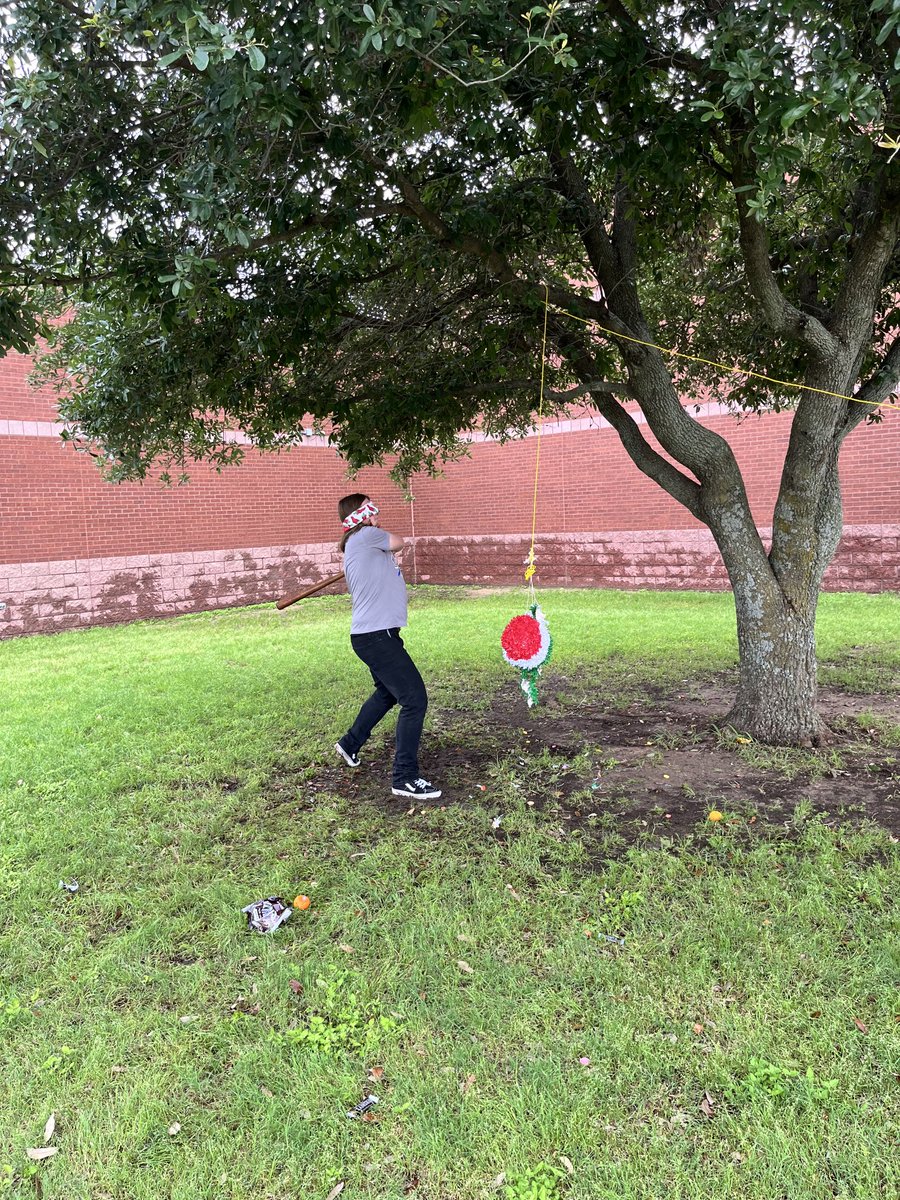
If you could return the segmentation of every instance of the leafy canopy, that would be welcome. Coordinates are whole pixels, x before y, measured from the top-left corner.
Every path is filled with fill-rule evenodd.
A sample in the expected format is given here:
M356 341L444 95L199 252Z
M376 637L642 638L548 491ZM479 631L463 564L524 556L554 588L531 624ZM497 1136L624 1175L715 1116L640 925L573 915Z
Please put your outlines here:
M310 418L323 422L354 467L395 453L401 476L455 450L458 434L478 424L499 435L527 427L535 407L543 304L594 320L617 303L612 290L597 303L597 241L612 236L641 305L619 310L614 328L791 379L802 378L807 347L771 331L748 289L740 212L764 226L778 286L799 312L827 322L861 231L877 210L896 202L900 0L711 0L682 4L560 2L528 8L495 0L209 3L192 0L14 0L1 18L0 332L5 346L27 347L45 314L75 307L77 316L55 327L44 375L64 372L64 414L83 437L106 448L113 475L141 478L155 459L180 464L190 455L225 464L242 453L227 431L240 428L264 449L296 442ZM856 364L860 378L874 369L898 325L896 248L875 286L873 334ZM680 387L710 386L743 408L785 403L755 383L679 364ZM597 330L587 337L592 372L613 387L628 385L619 345ZM559 335L550 381L559 388L585 377ZM560 318L555 327L583 340L586 328ZM569 187L573 162L586 189Z

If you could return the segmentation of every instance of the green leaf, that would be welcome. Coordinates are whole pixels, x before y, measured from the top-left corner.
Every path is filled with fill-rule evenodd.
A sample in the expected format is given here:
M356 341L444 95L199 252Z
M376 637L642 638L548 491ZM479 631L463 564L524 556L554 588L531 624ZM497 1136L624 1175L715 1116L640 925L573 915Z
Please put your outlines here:
M196 68L204 72L209 63L209 54L206 47L200 46L195 49L193 55L193 62Z
M811 102L807 102L802 104L794 106L782 114L780 122L782 130L786 130L793 124L811 111L816 105Z
M375 50L380 51L383 46L383 40L382 35L379 31L373 34L371 41Z
M266 64L265 56L262 51L258 46L253 45L248 48L248 58L251 69L256 72L262 71Z
M158 62L159 68L165 68L171 65L188 52L185 46L162 57Z
M364 4L362 7L363 14L370 23L374 25L377 19L374 10L370 4Z

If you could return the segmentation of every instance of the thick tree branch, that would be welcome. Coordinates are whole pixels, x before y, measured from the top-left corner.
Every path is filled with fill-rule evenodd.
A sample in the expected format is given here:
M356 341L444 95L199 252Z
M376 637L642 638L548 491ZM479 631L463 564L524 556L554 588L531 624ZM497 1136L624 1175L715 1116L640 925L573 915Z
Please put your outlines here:
M764 226L749 209L746 192L739 189L749 186L749 180L742 170L736 168L734 192L740 229L740 246L750 289L773 333L790 337L805 345L821 360L825 360L837 353L838 348L835 339L818 319L802 311L787 300L777 282L770 259L768 237Z
M837 337L855 353L860 345L871 338L872 316L884 283L884 273L894 254L900 233L900 196L888 201L878 214L877 219L869 223L856 244L834 307L831 326Z
M570 156L561 152L555 145L547 147L548 158L560 191L574 207L578 231L597 279L600 283L606 297L610 297L619 285L623 274L622 265L606 232L603 216L597 206L583 176Z
M636 421L606 390L590 387L591 395L596 408L616 432L630 458L639 469L700 520L704 519L701 513L701 490L699 485L651 447L642 434ZM592 357L583 341L562 323L552 318L548 325L554 342L586 386L596 377L596 368Z

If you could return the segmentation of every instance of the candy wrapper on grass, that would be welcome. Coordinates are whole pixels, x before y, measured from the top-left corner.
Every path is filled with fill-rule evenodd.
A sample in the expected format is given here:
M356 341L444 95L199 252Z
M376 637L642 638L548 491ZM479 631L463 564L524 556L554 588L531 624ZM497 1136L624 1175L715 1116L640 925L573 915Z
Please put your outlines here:
M514 617L506 626L501 636L501 645L505 661L520 671L520 685L530 708L537 703L537 679L551 655L553 643L546 620L539 605L531 605L529 613Z
M254 902L242 909L247 916L248 929L264 934L272 932L281 926L292 915L292 908L279 897L270 897Z

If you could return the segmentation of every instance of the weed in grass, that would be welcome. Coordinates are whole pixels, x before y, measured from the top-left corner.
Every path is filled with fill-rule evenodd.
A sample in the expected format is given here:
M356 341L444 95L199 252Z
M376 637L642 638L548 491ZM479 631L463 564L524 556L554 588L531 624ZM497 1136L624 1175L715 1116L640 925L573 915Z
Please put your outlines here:
M624 890L618 894L605 892L603 896L603 906L600 918L610 931L622 934L626 931L636 913L643 907L644 897L641 892Z
M771 1063L762 1058L751 1058L746 1076L731 1090L734 1097L744 1096L754 1100L761 1098L775 1099L783 1097L796 1101L804 1101L816 1104L824 1104L835 1099L838 1086L838 1079L818 1080L811 1065L805 1072Z
M275 1042L311 1047L333 1055L346 1052L364 1055L374 1047L382 1035L393 1033L400 1025L395 1015L387 1016L377 1011L372 1003L363 1004L353 988L349 973L344 971L314 981L319 992L314 1003L305 1014L305 1024L282 1033L272 1033Z
M75 1052L69 1045L62 1045L59 1050L52 1053L40 1064L40 1071L51 1074L59 1074L70 1064L70 1060Z
M16 993L4 998L0 998L0 1029L33 1016L34 1012L34 1005L38 1002L40 994L37 990L32 992L27 1004L22 1002L21 998Z
M566 1173L552 1163L542 1162L526 1172L510 1176L506 1180L502 1194L505 1200L558 1200L561 1196L561 1185Z

